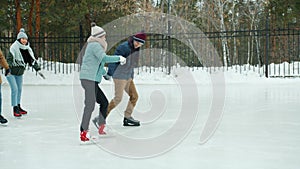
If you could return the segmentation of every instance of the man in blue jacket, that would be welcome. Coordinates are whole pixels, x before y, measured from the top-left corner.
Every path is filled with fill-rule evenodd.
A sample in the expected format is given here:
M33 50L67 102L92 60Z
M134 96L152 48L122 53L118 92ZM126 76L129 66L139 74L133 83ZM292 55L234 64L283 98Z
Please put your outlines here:
M143 32L139 32L134 35L128 38L129 39L118 46L114 54L117 55L121 55L126 58L126 64L122 65L118 63L110 63L108 66L108 74L104 77L107 81L112 76L114 83L115 91L115 95L113 99L109 103L108 107L107 116L111 111L111 110L117 106L121 102L123 95L124 90L130 97L128 102L127 107L124 113L123 126L140 126L140 122L132 117L133 110L135 106L138 99L138 94L135 85L133 81L134 75L134 68L138 66L139 52L140 48L145 42L146 38L146 34Z

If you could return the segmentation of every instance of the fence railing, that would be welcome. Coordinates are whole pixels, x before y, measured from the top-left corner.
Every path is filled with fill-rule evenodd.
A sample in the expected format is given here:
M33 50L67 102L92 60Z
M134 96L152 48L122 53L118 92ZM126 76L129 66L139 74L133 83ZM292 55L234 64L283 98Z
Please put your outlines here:
M288 29L262 30L248 30L238 31L216 32L204 32L205 37L199 34L182 34L178 36L187 37L192 40L197 40L201 41L201 37L208 39L216 50L219 56L218 60L233 68L237 65L251 65L264 72L268 69L268 75L273 76L299 76L300 68L299 64L300 58L300 28L290 28ZM161 67L163 71L167 68L176 65L181 65L191 67L208 67L199 58L193 49L172 36L149 34L146 43L141 51L140 60L140 68L150 67L146 68L151 72L151 67L156 68ZM41 58L41 63L43 69L57 73L70 73L78 70L78 66L70 66L70 63L75 63L79 52L86 40L87 36L83 37L81 33L75 34L63 37L48 36L30 37L29 41L35 53L36 57ZM16 39L16 35L10 34L8 35L0 34L0 47L5 54L8 51L9 47ZM110 42L110 38L120 36L124 37L124 35L111 35L107 37L108 43ZM108 52L112 55L116 46L112 46ZM283 64L285 68L273 66ZM269 67L263 67L267 60ZM57 66L56 62L60 62L63 66ZM226 50L226 60L224 59L224 50ZM203 57L208 58L215 59L215 57L207 56ZM226 45L224 49L224 39L226 39ZM196 46L196 48L202 48L202 46ZM206 54L211 56L211 53ZM211 62L217 62L213 60Z

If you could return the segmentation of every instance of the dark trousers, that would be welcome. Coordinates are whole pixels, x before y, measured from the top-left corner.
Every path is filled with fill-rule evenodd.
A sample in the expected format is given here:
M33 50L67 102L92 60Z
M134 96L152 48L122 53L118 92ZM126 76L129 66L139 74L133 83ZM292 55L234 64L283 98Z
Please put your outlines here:
M98 85L99 83L94 81L86 80L81 80L81 84L85 92L84 109L81 125L80 129L81 131L86 130L88 130L92 112L93 112L95 107L95 103L97 103L100 105L99 116L99 120L98 122L101 126L101 124L105 124L105 120L107 116L106 114L108 105L108 101L105 95Z

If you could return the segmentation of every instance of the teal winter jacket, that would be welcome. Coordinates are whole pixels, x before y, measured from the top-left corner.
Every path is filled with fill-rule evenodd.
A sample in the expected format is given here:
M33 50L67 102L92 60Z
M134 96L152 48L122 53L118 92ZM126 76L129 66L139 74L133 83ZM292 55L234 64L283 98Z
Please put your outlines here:
M105 63L110 63L119 62L120 58L120 56L116 55L107 55L104 51L102 46L97 42L89 42L86 47L84 55L82 59L82 63L80 73L80 79L90 80L93 81L101 83L102 76L106 74L106 72L104 68Z

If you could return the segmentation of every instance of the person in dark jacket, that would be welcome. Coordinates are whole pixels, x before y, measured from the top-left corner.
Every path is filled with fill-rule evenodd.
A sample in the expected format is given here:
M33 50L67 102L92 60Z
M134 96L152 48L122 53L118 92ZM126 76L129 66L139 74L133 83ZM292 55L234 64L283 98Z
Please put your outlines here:
M17 40L10 46L9 53L6 59L11 70L10 75L7 75L6 77L11 89L11 104L13 108L13 115L16 117L20 117L27 114L27 111L22 108L21 107L22 83L23 85L23 75L27 64L28 64L34 68L38 73L40 75L44 78L43 74L40 71L41 69L37 62L35 58L34 53L28 42L28 37L23 28L21 28L17 36Z
M115 94L114 98L109 102L108 108L107 115L121 102L123 95L123 90L130 96L127 106L126 110L124 112L123 126L140 126L140 122L132 117L133 110L136 105L138 98L138 94L135 85L133 81L134 77L134 68L138 66L139 54L140 47L145 43L146 38L146 34L143 32L139 32L134 35L128 38L129 39L118 46L115 52L115 55L121 55L127 59L126 64L122 65L115 63L108 65L108 72L104 79L109 80L111 76L114 82Z

